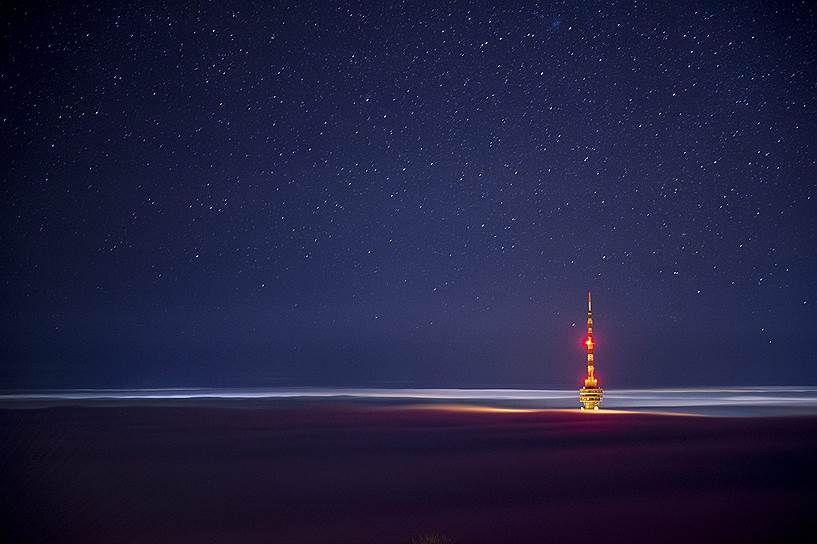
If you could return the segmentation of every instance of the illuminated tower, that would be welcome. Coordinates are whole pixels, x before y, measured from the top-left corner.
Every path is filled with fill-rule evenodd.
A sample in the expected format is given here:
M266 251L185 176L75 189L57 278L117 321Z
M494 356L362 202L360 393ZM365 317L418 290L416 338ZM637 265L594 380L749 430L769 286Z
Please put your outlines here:
M584 381L584 385L579 392L579 399L582 405L582 409L595 409L597 410L602 399L603 393L602 389L598 385L598 381L594 374L594 356L593 351L594 345L592 331L592 305L590 292L588 292L587 338L585 342L587 353L587 376Z

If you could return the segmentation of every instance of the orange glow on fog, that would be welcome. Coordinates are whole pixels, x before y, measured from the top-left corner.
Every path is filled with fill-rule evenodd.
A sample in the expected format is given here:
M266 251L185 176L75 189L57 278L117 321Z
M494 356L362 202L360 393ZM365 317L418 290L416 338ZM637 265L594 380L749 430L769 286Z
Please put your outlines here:
M395 410L432 411L456 413L489 414L511 414L536 413L544 415L555 413L575 413L605 415L616 414L649 415L685 416L700 415L687 413L665 412L658 410L633 410L621 409L587 410L568 408L518 408L477 405L442 404L420 404L418 405L409 405L382 407L376 408L382 410Z
M548 411L559 411L559 409L545 409L523 408L500 407L477 405L443 404L438 404L424 404L404 406L395 406L394 409L400 410L404 410L408 409L412 410L435 411L457 412L466 413L532 413Z

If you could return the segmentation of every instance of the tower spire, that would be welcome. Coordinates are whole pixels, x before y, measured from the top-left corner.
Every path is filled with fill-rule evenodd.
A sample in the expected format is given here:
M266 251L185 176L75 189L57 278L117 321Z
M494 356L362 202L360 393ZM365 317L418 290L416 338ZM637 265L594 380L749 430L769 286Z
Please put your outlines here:
M588 292L587 337L585 343L587 354L587 375L584 381L584 387L581 388L579 397L584 409L597 409L602 397L603 391L598 386L598 380L595 376L594 371L594 347L592 325L592 306L591 291Z

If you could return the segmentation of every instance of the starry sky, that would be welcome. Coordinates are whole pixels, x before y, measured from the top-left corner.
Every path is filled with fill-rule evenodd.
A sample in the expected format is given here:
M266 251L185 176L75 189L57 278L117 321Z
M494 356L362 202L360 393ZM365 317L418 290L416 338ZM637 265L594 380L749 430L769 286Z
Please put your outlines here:
M817 16L810 2L587 2L148 2L129 7L113 2L4 6L0 81L3 179L0 202L0 388L231 386L401 386L578 387L585 373L583 345L587 289L593 290L597 372L603 387L782 384L816 384L817 224Z

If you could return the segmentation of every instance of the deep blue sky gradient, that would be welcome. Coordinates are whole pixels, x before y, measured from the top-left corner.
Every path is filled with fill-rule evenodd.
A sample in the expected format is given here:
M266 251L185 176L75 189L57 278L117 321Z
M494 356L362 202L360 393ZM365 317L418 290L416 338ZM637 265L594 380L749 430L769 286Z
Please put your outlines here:
M598 372L604 387L817 383L815 296L817 288L817 154L817 16L809 2L585 3L480 2L148 3L133 8L105 2L7 6L2 25L2 197L0 201L0 388L335 385L578 387L584 368L582 342L586 289L594 290Z

